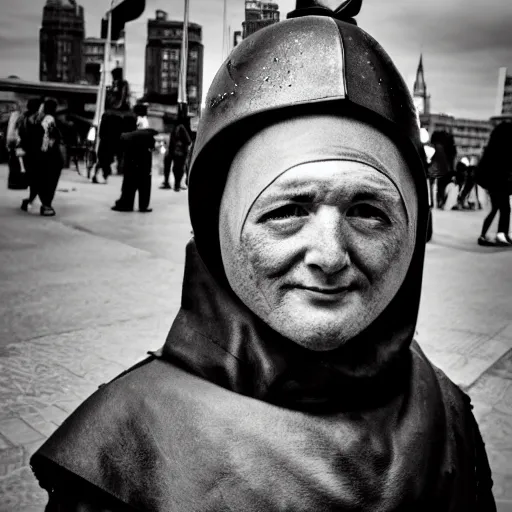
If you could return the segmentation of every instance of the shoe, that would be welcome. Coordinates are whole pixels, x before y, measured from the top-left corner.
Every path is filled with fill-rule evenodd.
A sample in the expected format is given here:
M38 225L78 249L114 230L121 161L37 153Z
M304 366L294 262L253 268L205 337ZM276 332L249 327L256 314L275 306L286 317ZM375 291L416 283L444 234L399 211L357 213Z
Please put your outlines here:
M40 209L40 215L43 216L55 216L56 214L55 210L51 207L42 205Z
M111 209L112 211L125 212L133 212L133 208L128 208L120 206L116 204L117 205L112 206Z
M181 191L180 187L174 187L174 191L176 192L180 192Z
M512 233L507 233L509 234L505 234L505 237L508 242L512 245Z
M484 236L480 236L478 239L478 245L483 246L494 246L498 245L493 241L488 239Z
M139 209L139 212L142 213L149 213L153 211L153 209L151 208L148 208L144 209Z
M180 188L182 190L187 190L188 187L183 185L181 185Z
M30 201L27 199L23 199L20 207L23 211L27 212L29 208L31 205Z
M501 246L512 246L512 242L510 242L505 233L499 232L496 236L496 245Z
M171 189L171 187L169 183L164 183L158 188L163 189Z

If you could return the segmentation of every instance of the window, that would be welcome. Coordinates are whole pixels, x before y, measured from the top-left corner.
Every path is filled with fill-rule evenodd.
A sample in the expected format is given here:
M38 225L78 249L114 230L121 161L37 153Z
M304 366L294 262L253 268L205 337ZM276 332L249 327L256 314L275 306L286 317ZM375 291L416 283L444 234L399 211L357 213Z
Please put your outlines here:
M162 58L164 61L169 60L170 53L169 50L164 50L162 54Z
M195 86L189 86L188 91L188 96L192 99L196 99L197 97L197 87Z
M189 52L189 60L192 61L197 61L198 57L198 53L197 50L193 50Z
M171 85L171 89L177 89L179 84L177 80L171 80L170 85Z
M170 49L170 56L171 60L176 61L178 61L180 57L180 50L176 49L172 49L171 51Z

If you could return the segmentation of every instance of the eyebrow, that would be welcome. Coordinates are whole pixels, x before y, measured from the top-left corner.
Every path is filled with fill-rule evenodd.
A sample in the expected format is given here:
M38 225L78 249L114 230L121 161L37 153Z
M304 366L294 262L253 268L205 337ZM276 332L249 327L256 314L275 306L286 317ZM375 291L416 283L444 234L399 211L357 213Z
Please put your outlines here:
M277 201L291 201L299 203L308 203L313 202L321 190L316 186L308 184L309 185L300 184L294 185L292 181L280 190L268 192L265 196L260 196L259 206L265 207ZM358 184L357 186L347 190L347 196L352 201L377 200L388 200L394 203L400 202L401 198L400 193L393 187L393 191L378 187Z

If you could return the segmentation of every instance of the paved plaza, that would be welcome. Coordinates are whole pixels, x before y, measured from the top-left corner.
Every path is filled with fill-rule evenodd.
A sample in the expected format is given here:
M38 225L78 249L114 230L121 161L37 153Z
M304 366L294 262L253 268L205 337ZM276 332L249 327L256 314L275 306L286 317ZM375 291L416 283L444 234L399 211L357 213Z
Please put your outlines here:
M185 246L191 235L186 191L160 190L158 172L154 177L151 206L153 213L120 213L109 210L120 192L121 178L114 175L106 185L94 185L71 170L64 171L54 204L58 216L51 218L40 217L38 204L27 214L18 208L26 192L6 190L7 168L0 165L0 498L0 512L42 512L47 494L39 488L28 466L29 457L73 410L100 385L162 345L179 306ZM475 244L485 211L435 211L434 238L427 248L423 293L417 337L428 356L471 395L492 465L496 499L502 501L501 510L507 510L505 502L512 499L512 248L482 248Z

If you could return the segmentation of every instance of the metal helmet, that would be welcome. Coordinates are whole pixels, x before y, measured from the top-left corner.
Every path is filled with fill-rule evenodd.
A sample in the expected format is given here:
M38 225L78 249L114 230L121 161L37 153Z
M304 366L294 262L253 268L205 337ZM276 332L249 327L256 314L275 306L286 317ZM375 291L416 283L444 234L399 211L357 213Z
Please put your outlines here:
M316 5L311 8L299 9L290 14L292 18L262 29L245 39L235 48L216 74L206 98L206 103L200 120L190 169L189 196L190 215L198 250L210 269L222 267L218 238L218 215L222 194L230 164L237 150L258 128L283 117L297 115L298 111L328 112L354 116L376 125L396 142L403 151L419 184L417 188L421 192L421 182L425 180L424 160L417 113L407 86L390 58L380 45L354 22L354 4L362 5L360 0L349 0L335 12ZM420 196L420 210L427 203Z

